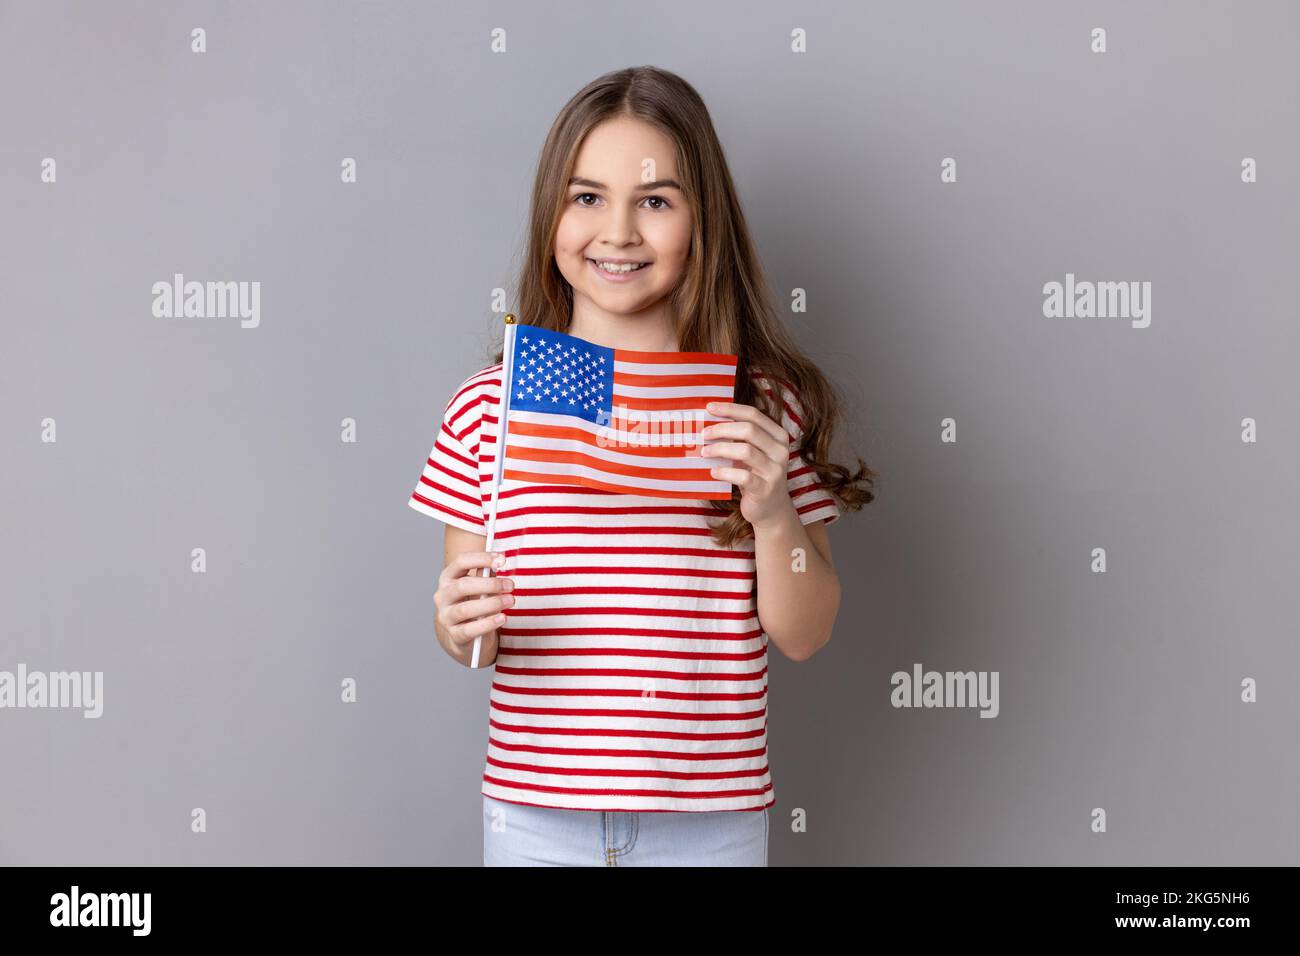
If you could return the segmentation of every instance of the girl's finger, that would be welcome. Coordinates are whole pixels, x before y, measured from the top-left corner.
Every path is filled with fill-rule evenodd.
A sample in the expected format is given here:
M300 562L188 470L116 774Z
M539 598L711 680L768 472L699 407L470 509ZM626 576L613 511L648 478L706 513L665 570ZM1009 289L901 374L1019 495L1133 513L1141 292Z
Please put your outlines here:
M718 426L711 426L709 434L704 437L705 445L717 444L729 441L749 444L758 449L765 455L775 461L788 459L789 451L788 440L784 442L775 438L765 429L751 422L736 422Z
M466 645L478 638L500 627L505 621L505 615L498 615L483 618L458 626L448 632L453 642L459 645Z
M494 615L515 604L514 596L507 593L502 593L455 603L448 608L447 612L453 626L472 620Z
M722 403L709 403L708 410L712 413L727 417L737 421L750 422L784 446L789 444L790 437L782 426L751 405L721 402ZM711 435L726 435L726 432L718 432L713 429L724 428L730 423L723 422L710 425Z
M472 570L492 567L495 561L505 562L505 555L500 552L476 551L467 551L459 554L446 566L440 576L440 584L453 579L463 577Z
M452 581L450 585L455 594L458 601L477 595L494 594L513 591L515 584L514 579L507 576L496 575L491 577L467 576Z
M770 443L765 442L761 447L748 442L734 441L723 441L703 446L700 450L702 456L729 459L733 461L746 464L752 467L760 463L757 459L761 456L779 465L786 457L785 449L779 449L774 453Z
M743 490L748 487L751 480L751 472L746 469L734 467L715 467L710 469L710 474L717 479L727 481L736 485Z

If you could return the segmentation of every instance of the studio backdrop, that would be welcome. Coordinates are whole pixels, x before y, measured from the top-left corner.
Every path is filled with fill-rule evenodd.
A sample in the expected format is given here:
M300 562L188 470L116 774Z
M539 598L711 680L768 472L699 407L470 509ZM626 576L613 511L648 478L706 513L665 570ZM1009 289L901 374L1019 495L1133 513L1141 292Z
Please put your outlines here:
M443 527L407 506L453 386L489 363L514 299L534 165L551 120L572 93L611 68L652 63L683 75L708 102L785 323L846 400L834 460L864 459L879 475L876 501L828 528L844 595L831 643L804 663L771 652L772 864L1297 864L1297 580L1300 575L1300 324L1293 284L1300 236L1297 7L1289 3L656 3L653 8L569 3L6 3L0 2L0 845L0 864L479 864L480 786L492 670L458 667L437 646L433 626ZM172 293L195 281L227 304L192 315Z

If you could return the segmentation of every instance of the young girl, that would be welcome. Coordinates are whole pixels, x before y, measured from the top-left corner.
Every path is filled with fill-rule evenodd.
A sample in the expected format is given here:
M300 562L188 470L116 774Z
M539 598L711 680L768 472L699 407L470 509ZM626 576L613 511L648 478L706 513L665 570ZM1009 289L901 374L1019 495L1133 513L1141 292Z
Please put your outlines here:
M603 75L574 96L557 117L542 151L531 203L528 250L519 285L519 321L614 348L654 352L711 352L738 355L735 401L714 404L701 454L733 463L711 473L734 486L731 501L645 497L566 485L504 480L499 491L493 555L484 552L496 456L503 355L462 382L451 397L410 506L445 523L445 563L436 596L438 641L452 658L468 666L474 638L482 636L481 663L496 665L490 696L487 758L482 781L485 865L767 865L768 809L776 801L767 758L767 649L769 638L789 659L806 660L829 640L841 596L825 525L873 500L872 472L859 458L857 475L825 460L839 408L832 386L799 351L778 322L712 121L698 93L679 76L642 66Z

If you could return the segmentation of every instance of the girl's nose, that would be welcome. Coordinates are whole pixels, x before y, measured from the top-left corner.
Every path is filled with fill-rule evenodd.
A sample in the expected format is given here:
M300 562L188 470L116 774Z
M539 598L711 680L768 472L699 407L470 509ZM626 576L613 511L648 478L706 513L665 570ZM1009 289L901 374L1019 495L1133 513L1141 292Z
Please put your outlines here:
M610 212L602 226L602 238L614 245L621 245L631 240L640 238L637 234L635 214L632 210L624 209L615 209Z

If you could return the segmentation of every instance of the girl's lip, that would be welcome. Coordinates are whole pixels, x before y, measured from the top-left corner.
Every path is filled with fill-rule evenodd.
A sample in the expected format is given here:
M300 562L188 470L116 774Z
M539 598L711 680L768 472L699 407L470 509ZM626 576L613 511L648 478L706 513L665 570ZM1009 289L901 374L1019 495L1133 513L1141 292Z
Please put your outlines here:
M652 267L653 263L649 263L642 268L631 271L621 275L608 273L597 265L595 260L588 258L587 261L590 267L604 280L615 283L622 283L630 281L635 277L646 271Z

